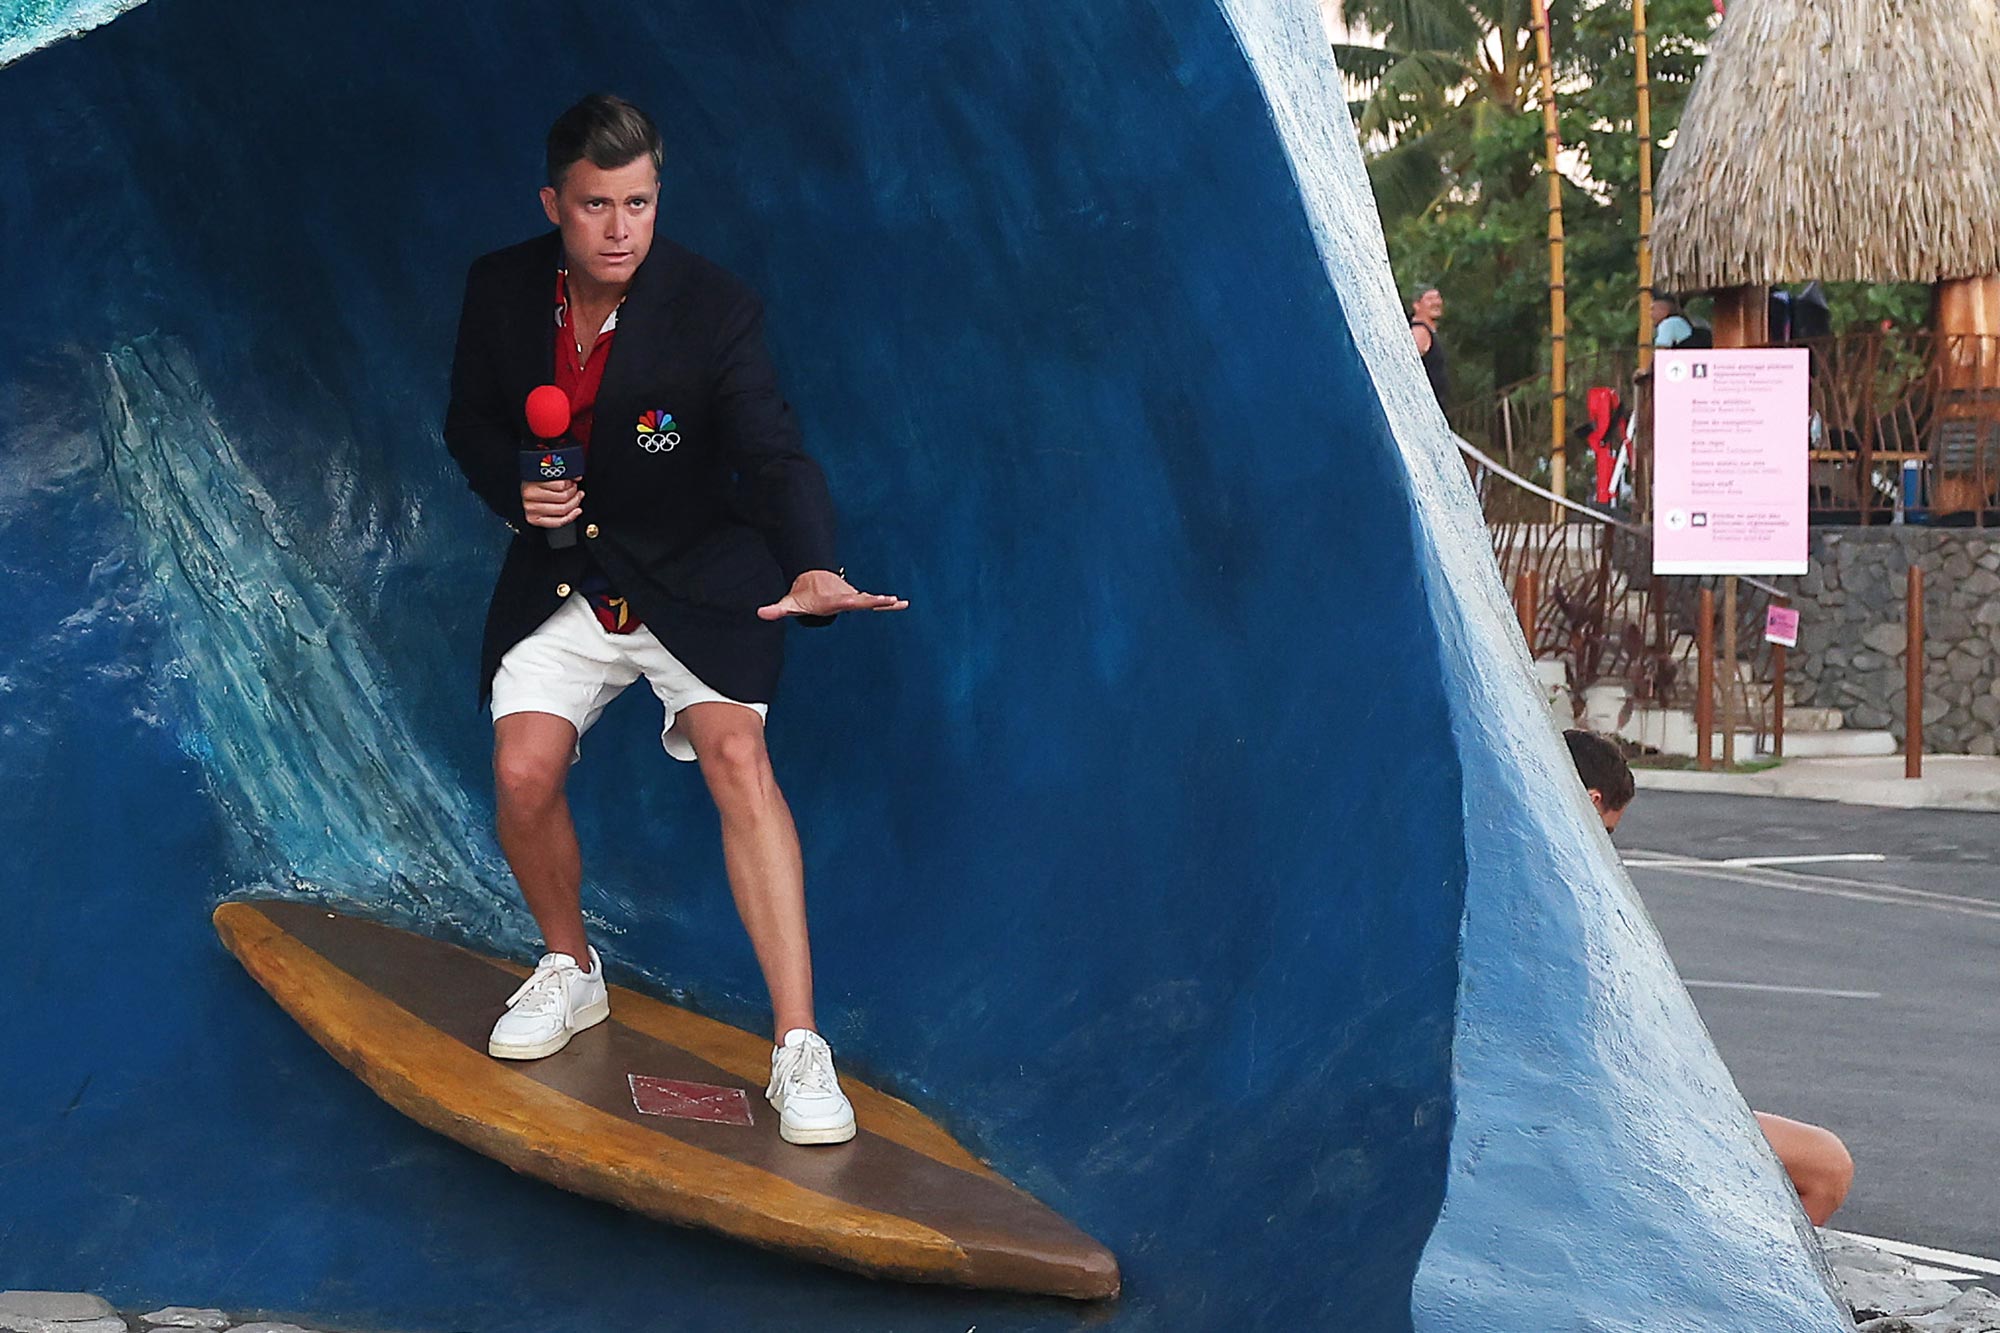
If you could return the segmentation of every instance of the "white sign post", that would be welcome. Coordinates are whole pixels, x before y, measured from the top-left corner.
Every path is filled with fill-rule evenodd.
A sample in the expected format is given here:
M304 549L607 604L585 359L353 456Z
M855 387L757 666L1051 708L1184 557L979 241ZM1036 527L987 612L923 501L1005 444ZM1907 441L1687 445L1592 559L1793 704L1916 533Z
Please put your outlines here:
M1721 730L1724 767L1734 765L1737 669L1736 576L1806 573L1808 554L1809 353L1805 348L1667 350L1655 357L1654 412L1654 571L1659 574L1724 575ZM1699 728L1700 767L1709 767L1706 726ZM1796 635L1796 615L1788 629Z

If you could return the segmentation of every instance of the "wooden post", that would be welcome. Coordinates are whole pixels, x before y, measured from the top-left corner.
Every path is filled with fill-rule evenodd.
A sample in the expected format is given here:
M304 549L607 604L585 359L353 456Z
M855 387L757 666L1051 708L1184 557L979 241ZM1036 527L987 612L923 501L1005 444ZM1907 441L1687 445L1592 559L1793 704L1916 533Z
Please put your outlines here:
M1639 313L1637 367L1642 376L1651 371L1653 358L1654 325L1651 310L1653 291L1651 237L1653 224L1653 189L1648 52L1645 0L1633 0L1636 110L1635 124L1638 156L1638 210L1637 265L1639 284Z
M1908 570L1906 610L1906 779L1917 779L1922 777L1923 733L1923 700L1925 669L1924 644L1924 604L1923 571L1913 563Z
M1788 648L1784 643L1772 642L1773 701L1772 754L1773 758L1783 758L1783 751L1788 667ZM1789 606L1789 597L1775 598L1775 604L1782 607Z
M1532 21L1535 38L1545 143L1544 169L1547 180L1551 350L1552 442L1550 491L1566 497L1566 336L1564 246L1559 164L1560 143L1552 63L1548 9L1545 0L1532 0ZM1564 519L1559 507L1552 506L1551 520L1559 524Z
M1522 571L1517 577L1515 589L1516 611L1531 660L1536 656L1535 625L1538 617L1539 589L1539 572L1532 569Z
M1724 576L1724 606L1722 620L1723 646L1721 656L1723 676L1722 687L1721 730L1723 767L1726 772L1735 766L1736 701L1739 684L1739 671L1737 633L1737 580L1735 576Z
M1712 321L1715 346L1722 348L1763 347L1768 341L1769 319L1769 288L1763 285L1748 285L1720 290L1715 293Z
M1932 314L1937 391L1934 412L1940 428L1958 434L1965 443L1934 458L1931 492L1934 509L1971 511L1976 526L1985 527L1986 514L2000 496L2000 476L1989 466L1991 454L2000 448L2000 275L1942 281L1935 286Z
M1786 698L1786 679L1788 667L1788 651L1786 645L1775 642L1772 646L1772 657L1774 681L1772 749L1773 758L1783 758L1783 751Z
M1714 682L1714 647L1713 636L1714 602L1712 589L1704 587L1700 589L1697 630L1697 682L1696 717L1698 766L1703 772L1712 769L1712 733Z

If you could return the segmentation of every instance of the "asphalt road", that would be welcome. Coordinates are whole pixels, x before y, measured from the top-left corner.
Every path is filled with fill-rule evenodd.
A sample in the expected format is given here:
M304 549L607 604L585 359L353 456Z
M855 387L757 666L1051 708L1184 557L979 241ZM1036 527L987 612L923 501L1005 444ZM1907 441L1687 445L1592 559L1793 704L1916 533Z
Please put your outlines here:
M1811 801L1640 791L1614 839L1737 1083L1753 1107L1825 1125L1842 1135L1857 1163L1856 1183L1834 1227L1982 1256L2000 1256L2000 966L2000 814L1882 810ZM1736 858L1825 857L1857 854L1885 859L1758 866L1717 864Z

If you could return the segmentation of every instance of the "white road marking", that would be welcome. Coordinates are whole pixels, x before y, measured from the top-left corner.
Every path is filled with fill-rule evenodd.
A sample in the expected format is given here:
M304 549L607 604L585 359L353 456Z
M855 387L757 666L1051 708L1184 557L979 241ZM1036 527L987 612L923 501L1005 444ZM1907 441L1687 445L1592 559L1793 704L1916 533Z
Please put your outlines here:
M1913 888L1897 884L1855 880L1793 871L1728 868L1719 863L1686 861L1675 864L1649 865L1641 860L1633 868L1660 869L1685 876L1893 906L1919 907L2000 921L2000 901ZM1650 858L1658 854L1639 853ZM1657 857L1663 863L1672 858Z
M1830 1230L1829 1234L1844 1236L1863 1244L1942 1269L1956 1270L1942 1275L1953 1280L1960 1280L1973 1275L2000 1276L2000 1260L1955 1252L1917 1244Z
M1821 988L1760 983L1684 979L1683 984L1691 989L1714 989L1836 998L1873 1000L1882 998L1881 992Z
M1676 858L1652 860L1627 859L1623 862L1627 867L1674 868L1697 866L1714 866L1732 868L1756 868L1831 863L1878 863L1887 860L1884 854L1847 853L1837 854L1728 858L1719 860L1692 858Z

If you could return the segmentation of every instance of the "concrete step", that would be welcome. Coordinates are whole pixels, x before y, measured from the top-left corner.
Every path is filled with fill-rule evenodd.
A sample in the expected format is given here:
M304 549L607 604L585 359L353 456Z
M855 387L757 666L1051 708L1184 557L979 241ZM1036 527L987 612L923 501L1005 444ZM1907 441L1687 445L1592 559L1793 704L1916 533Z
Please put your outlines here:
M1597 729L1670 755L1694 755L1698 750L1696 722L1691 709L1636 709L1620 724L1615 710L1607 715L1593 709L1590 717ZM1788 711L1784 750L1788 758L1874 757L1898 753L1898 743L1890 732L1845 729L1795 730ZM1770 736L1759 737L1752 729L1739 728L1736 734L1736 752L1740 758L1768 752ZM1721 740L1719 734L1712 739L1713 753L1720 754Z
M1788 712L1784 749L1786 758L1855 758L1893 755L1900 752L1899 744L1892 733L1885 731L1861 730L1843 730L1811 732L1793 732Z
M1697 752L1697 731L1693 715L1689 710L1675 709L1637 708L1620 724L1614 715L1601 730L1667 755L1692 756ZM1738 729L1736 753L1747 757L1755 751L1756 736L1752 730ZM1720 735L1713 739L1716 750L1720 750Z
M1785 723L1787 737L1811 733L1828 733L1842 730L1844 726L1844 715L1840 709L1832 708L1793 705L1788 694Z

